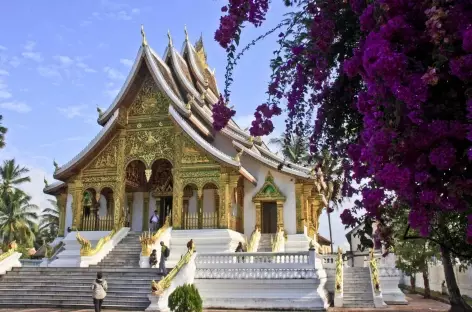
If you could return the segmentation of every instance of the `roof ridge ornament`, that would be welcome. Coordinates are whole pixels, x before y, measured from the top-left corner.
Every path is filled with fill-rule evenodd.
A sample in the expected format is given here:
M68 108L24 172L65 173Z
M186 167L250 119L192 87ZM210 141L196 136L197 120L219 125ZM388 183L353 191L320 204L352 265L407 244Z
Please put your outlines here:
M46 181L46 177L44 177L44 181L45 187L48 187L49 185L47 179Z
M100 107L97 106L97 108L96 109L99 115L99 119L101 116L102 118L103 112L100 108Z
M54 160L53 159L53 164L55 168L55 172L56 171L60 168L59 167L56 161Z
M185 24L184 26L185 40L187 43L189 40L189 38L187 28Z
M141 27L142 43L143 48L144 46L148 46L148 45L144 29L144 25L142 23Z
M168 43L171 48L173 45L172 38L170 32L170 30L168 30L167 34L169 43Z
M236 154L233 158L234 161L240 162L240 159L241 157L244 153L244 149L240 149L242 150Z

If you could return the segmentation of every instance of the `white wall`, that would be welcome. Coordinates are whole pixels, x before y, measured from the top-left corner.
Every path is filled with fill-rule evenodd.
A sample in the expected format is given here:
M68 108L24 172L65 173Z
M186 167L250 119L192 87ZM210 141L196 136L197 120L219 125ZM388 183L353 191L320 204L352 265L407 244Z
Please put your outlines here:
M133 231L142 231L143 227L143 193L141 192L134 192L133 195L132 219L131 223L131 227Z
M189 207L188 208L188 212L189 214L193 214L197 212L197 191L195 190L194 189L192 197L190 197L188 203Z
M296 205L295 186L294 179L287 175L279 172L274 169L270 169L258 161L253 159L249 156L243 154L241 161L242 165L256 178L258 182L257 186L255 186L246 180L244 182L244 189L245 194L244 199L244 235L250 235L255 228L256 220L255 204L252 201L253 196L258 192L265 182L266 177L268 172L271 171L275 183L281 191L286 197L283 210L284 228L287 234L296 234Z
M454 270L456 279L462 295L466 295L472 298L472 271L471 267L464 271L459 272L459 267L455 265ZM429 276L430 288L431 290L441 292L441 284L445 279L443 266L440 264L435 265L431 263L428 268L429 270ZM424 289L424 282L423 277L421 273L416 274L416 286ZM404 275L400 281L400 283L404 285L410 286L410 277Z
M215 202L215 189L204 189L203 192L203 213L212 213L216 211Z
M68 227L72 227L73 217L72 204L73 198L71 194L68 194L66 204L65 214L66 212L65 219L64 232L66 236L67 234L67 229Z
M214 146L224 153L232 157L233 157L238 153L235 149L232 144L232 140L230 140L222 134L216 131L214 141L212 142Z

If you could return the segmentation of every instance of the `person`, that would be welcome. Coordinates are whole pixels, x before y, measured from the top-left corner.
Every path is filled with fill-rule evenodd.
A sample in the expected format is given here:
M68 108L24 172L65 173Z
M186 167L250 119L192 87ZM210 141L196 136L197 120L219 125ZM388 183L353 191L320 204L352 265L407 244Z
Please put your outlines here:
M155 268L157 264L157 257L156 250L154 249L151 254L149 260L150 266L151 268Z
M100 312L103 301L107 294L108 286L106 281L102 277L102 273L98 271L96 280L93 282L92 287L93 295L93 299L95 310L95 312Z
M159 219L158 211L156 210L155 210L153 215L150 220L151 228L152 231L156 231L158 227Z
M193 247L193 239L191 239L187 244L187 248L189 252Z
M159 272L165 275L166 273L166 267L165 263L170 254L170 249L165 245L163 241L160 242L161 250L161 256L159 266Z
M235 252L239 253L237 252L244 252L244 250L242 242L239 242L239 243L235 251ZM237 256L237 261L240 262L244 262L244 257Z

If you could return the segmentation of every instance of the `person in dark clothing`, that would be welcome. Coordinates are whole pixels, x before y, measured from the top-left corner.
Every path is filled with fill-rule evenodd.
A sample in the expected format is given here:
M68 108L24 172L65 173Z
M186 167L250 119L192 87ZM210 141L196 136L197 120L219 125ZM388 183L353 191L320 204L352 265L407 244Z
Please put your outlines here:
M235 251L237 253L239 252L240 253L244 252L244 250L242 242L239 242L239 243ZM240 262L244 262L244 257L238 256L237 257L238 264Z
M157 264L158 260L157 262L157 254L155 249L154 249L151 254L149 260L150 266L151 268L155 268Z
M160 242L161 248L161 257L159 265L159 272L165 275L166 275L166 267L165 263L170 254L170 250L169 247L166 246L163 241Z
M103 301L107 294L108 286L106 280L102 279L102 273L98 271L96 280L92 283L93 298L95 310L95 312L100 312Z

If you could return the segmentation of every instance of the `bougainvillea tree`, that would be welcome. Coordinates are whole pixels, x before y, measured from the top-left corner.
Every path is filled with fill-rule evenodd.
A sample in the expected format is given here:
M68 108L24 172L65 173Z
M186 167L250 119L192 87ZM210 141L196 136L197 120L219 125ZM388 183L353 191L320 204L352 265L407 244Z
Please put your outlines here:
M340 156L349 156L350 162L344 162L353 175L347 175L343 190L348 195L354 193L349 176L361 185L362 200L354 207L343 212L341 217L344 224L354 225L365 219L380 221L380 238L387 244L391 243L389 225L385 217L398 201L409 208L409 226L426 238L436 241L441 247L452 306L461 309L470 309L460 297L452 269L451 254L463 260L472 260L472 211L471 206L472 184L472 123L472 0L285 0L286 5L293 8L290 18L280 24L279 47L271 64L273 72L268 89L269 99L257 107L250 130L253 136L267 135L273 130L272 117L281 114L282 108L287 111L286 131L301 134L309 122L311 112L316 111L311 142L312 153L324 146ZM236 54L242 27L247 22L257 27L262 24L269 8L269 0L229 0L228 5L222 8L223 14L215 38L228 53L228 68L225 92L213 109L216 130L223 128L235 112L227 106L232 69L241 54Z

